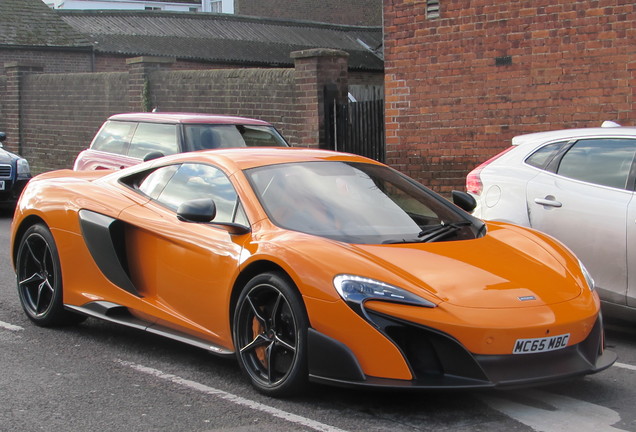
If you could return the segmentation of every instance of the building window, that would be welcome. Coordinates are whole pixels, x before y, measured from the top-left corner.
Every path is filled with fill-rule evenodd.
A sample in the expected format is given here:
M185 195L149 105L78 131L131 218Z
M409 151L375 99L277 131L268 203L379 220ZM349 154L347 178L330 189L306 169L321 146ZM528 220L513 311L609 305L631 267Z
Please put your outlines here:
M426 3L426 17L429 19L439 18L440 16L440 0L427 0Z
M154 11L159 11L163 9L160 7L149 6L145 6L145 10Z

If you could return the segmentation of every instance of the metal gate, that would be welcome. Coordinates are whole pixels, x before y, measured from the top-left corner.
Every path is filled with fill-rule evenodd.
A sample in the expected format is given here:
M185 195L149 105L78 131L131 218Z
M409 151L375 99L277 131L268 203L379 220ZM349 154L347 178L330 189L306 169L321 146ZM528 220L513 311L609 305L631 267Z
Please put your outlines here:
M379 161L384 162L385 156L384 117L384 100L380 99L365 101L350 101L346 103L337 103L334 92L329 88L325 88L325 96L326 140L327 148L339 151L357 154Z

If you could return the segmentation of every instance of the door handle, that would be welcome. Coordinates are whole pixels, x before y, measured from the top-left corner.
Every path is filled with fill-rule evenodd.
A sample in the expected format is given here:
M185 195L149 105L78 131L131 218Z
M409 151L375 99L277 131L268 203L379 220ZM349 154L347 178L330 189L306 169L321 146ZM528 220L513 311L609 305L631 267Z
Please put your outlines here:
M562 203L558 201L555 200L553 196L549 196L544 199L539 198L535 198L534 201L535 203L540 205L559 208L562 207Z

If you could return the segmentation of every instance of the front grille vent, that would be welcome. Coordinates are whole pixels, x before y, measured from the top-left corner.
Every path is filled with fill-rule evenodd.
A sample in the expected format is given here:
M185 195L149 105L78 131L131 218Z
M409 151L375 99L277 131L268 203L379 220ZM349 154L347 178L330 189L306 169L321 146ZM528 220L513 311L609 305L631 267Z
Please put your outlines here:
M0 178L11 178L12 169L11 165L0 164Z

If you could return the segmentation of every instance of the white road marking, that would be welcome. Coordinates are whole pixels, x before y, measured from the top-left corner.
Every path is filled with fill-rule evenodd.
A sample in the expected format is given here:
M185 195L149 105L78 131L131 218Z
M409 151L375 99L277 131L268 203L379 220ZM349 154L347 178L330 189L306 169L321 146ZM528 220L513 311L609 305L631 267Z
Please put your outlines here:
M317 431L332 432L345 432L344 430L303 417L251 400L217 389L202 384L197 382L181 378L175 375L165 373L159 370L130 362L121 360L117 360L118 363L136 370L192 389L206 394L213 395L236 404L258 411L260 411L296 424L313 429Z
M492 408L540 432L556 432L589 431L602 432L621 431L623 430L611 426L621 420L620 415L615 411L605 407L569 397L536 390L528 390L493 396L482 396L481 399Z
M632 365L623 363L615 362L613 366L619 367L620 368L632 370L636 371L636 365Z
M3 328L7 330L16 331L24 330L24 328L8 323L1 321L0 322L0 328Z

